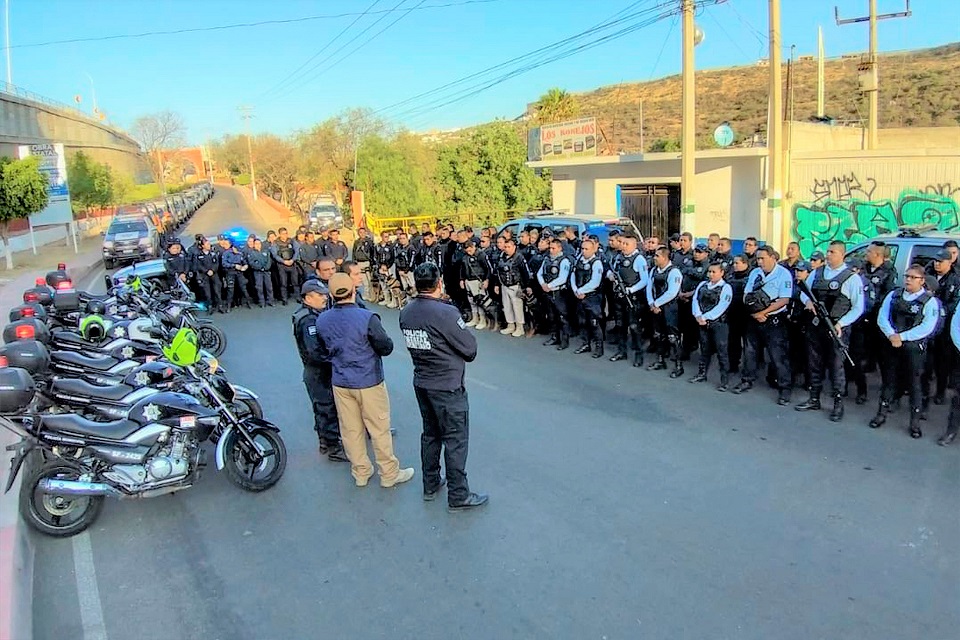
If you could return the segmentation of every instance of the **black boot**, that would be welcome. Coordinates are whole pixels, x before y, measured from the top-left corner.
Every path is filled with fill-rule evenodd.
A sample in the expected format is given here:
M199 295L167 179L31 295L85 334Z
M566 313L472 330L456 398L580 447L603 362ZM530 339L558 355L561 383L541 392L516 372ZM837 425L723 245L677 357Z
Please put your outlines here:
M930 402L930 397L928 396L923 397L919 417L920 420L927 420Z
M657 360L652 364L647 366L647 370L653 371L654 370L665 370L667 367L665 360L662 356L658 356Z
M682 364L682 360L678 358L679 359L674 360L675 366L674 370L669 375L670 378L675 379L681 377L684 373L684 369Z
M834 395L834 401L833 408L831 412L829 417L830 421L834 422L838 422L842 419L844 414L844 410L843 399L838 395Z
M701 363L698 368L698 373L689 379L688 378L688 382L693 383L699 383L707 381L707 372L706 367Z
M616 362L627 359L627 355L625 351L619 350L614 355L609 358L609 362Z
M958 428L958 423L960 423L960 396L955 393L951 399L951 409L948 418L947 430L938 440L938 445L943 446L947 446L951 444L957 436Z
M715 388L719 392L726 392L729 387L729 374L723 370L720 375L720 384Z
M576 354L590 353L591 349L590 342L586 341L579 347L573 352Z
M920 425L920 421L922 420L922 411L915 410L911 410L910 416L909 429L910 437L914 439L918 439L922 437L922 433Z
M560 339L555 335L552 335L549 339L543 342L543 346L550 346L557 345L560 343Z
M555 349L559 351L569 348L569 337L565 334L561 334L558 345Z
M245 299L243 303L245 308L250 309L252 308L251 304L249 299Z
M596 359L600 358L604 356L604 345L603 340L596 340L593 351L592 358ZM589 352L589 343L587 346Z
M878 408L878 412L869 423L870 428L874 428L875 429L880 427L885 423L890 410L890 405L881 399Z
M643 351L640 349L636 349L634 352L634 358L632 366L635 367L642 367L644 360Z
M795 411L804 411L819 410L822 408L820 398L821 392L818 390L811 390L810 393L809 398L795 406Z

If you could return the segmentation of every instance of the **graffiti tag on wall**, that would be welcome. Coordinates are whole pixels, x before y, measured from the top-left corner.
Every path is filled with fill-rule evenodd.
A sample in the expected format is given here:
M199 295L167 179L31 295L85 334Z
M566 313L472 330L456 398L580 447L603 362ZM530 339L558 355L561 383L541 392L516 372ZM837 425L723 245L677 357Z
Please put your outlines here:
M931 225L942 231L960 230L960 207L957 202L960 192L960 187L949 184L934 184L918 189L904 189L896 200L873 198L877 182L871 178L860 179L853 173L820 180L815 180L810 190L811 198L806 202L796 204L793 209L793 239L799 243L804 257L818 250L825 251L830 241L839 240L849 244L861 242L882 234L893 233L901 226Z

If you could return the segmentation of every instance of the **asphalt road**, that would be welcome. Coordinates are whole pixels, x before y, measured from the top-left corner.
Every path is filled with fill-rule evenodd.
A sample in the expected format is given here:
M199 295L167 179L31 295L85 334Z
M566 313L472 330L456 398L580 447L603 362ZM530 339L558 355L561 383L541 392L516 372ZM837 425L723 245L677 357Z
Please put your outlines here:
M260 495L235 488L211 466L197 486L174 495L136 502L109 502L90 534L66 540L36 537L35 624L36 638L437 638L778 638L954 638L960 625L960 449L935 446L946 413L938 406L919 441L907 437L902 410L881 431L867 429L868 408L851 406L843 423L777 406L765 388L738 397L642 370L540 346L540 342L481 332L479 359L467 369L473 414L469 474L472 488L492 494L486 510L450 515L442 498L430 504L420 501L419 418L411 386L411 363L399 337L396 311L379 310L399 349L385 361L400 462L418 468L414 482L390 490L354 487L346 464L319 459L291 331L291 306L217 316L230 339L224 362L232 379L261 393L267 417L280 425L291 457L281 484ZM193 225L225 226L204 219L211 207Z

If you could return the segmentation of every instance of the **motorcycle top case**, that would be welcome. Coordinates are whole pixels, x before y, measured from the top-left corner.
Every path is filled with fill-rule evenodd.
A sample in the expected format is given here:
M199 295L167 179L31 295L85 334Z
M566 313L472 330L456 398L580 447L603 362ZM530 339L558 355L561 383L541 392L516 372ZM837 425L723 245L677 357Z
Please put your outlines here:
M55 289L56 289L60 282L70 280L70 278L64 270L55 270L47 273L45 277L46 284Z
M20 341L36 340L44 344L48 344L50 340L50 332L48 327L42 322L35 318L28 317L9 324L4 327L2 336L5 344Z
M43 344L35 340L26 340L13 342L0 347L0 356L6 357L9 367L23 369L32 375L46 371L49 367L50 361L49 353Z
M27 303L11 308L9 315L9 321L14 322L21 319L32 312L32 317L35 317L41 320L45 320L46 316L46 311L42 305L34 302L35 303Z
M0 369L0 414L13 414L20 413L28 407L35 394L35 382L26 370L19 368L6 367Z
M53 291L47 286L38 285L38 286L28 289L23 292L23 299L25 303L35 302L43 306L47 306L53 303Z
M68 289L59 289L54 292L53 297L53 305L55 309L62 312L78 311L80 308L79 292L73 287Z

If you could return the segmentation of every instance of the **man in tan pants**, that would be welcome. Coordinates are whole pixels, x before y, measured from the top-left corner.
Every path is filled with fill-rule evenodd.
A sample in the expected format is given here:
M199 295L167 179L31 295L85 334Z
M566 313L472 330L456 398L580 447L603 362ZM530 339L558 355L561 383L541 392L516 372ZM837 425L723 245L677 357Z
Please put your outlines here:
M393 351L393 342L384 329L377 315L356 305L354 283L347 274L337 273L330 278L329 289L336 306L317 317L317 334L324 357L331 362L333 391L340 421L341 438L344 450L351 464L351 472L358 487L366 486L374 471L367 450L365 435L369 433L380 475L382 487L391 487L409 481L414 475L414 468L401 468L394 453L391 433L389 400L384 380L382 358Z

